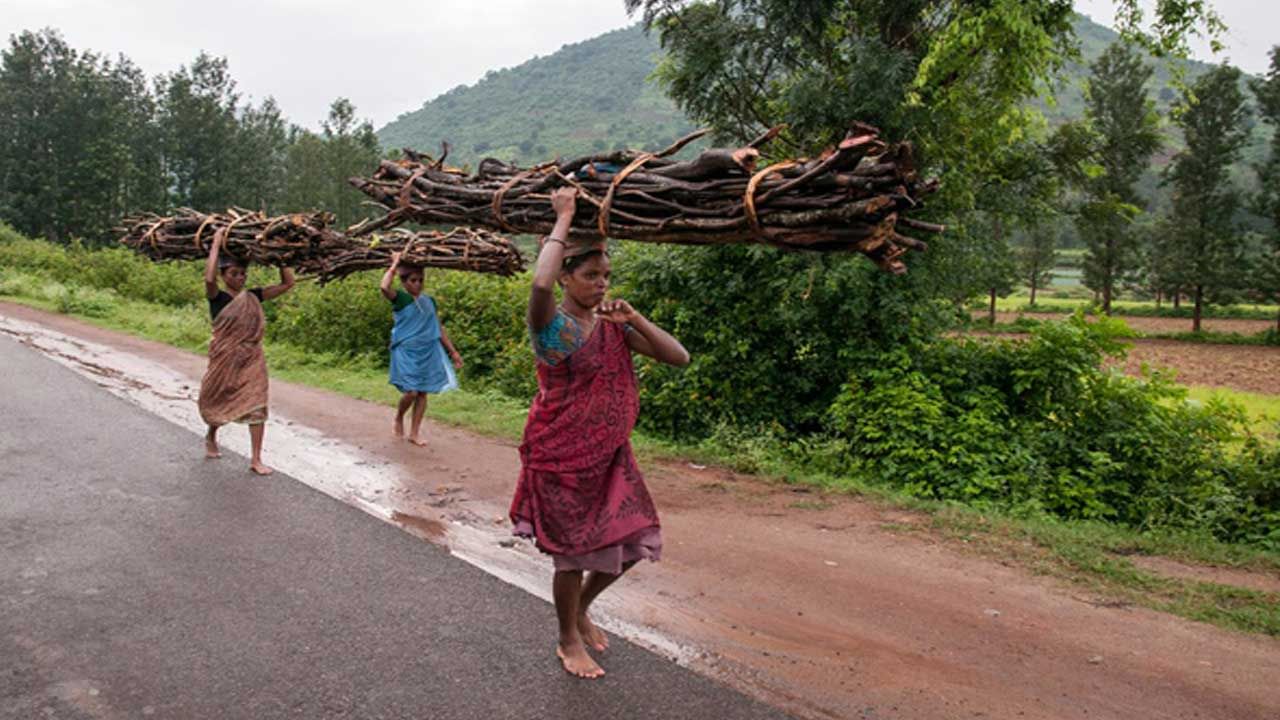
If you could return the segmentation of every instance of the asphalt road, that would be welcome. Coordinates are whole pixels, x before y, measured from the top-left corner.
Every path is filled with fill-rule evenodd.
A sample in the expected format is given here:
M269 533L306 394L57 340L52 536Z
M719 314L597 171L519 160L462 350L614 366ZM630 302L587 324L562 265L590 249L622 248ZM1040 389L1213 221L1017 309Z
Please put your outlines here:
M0 718L287 718L782 718L783 714L616 638L603 663L610 674L594 683L569 678L554 659L554 615L551 606L393 527L279 474L265 480L248 475L242 457L203 462L199 437L146 413L10 339L0 337Z

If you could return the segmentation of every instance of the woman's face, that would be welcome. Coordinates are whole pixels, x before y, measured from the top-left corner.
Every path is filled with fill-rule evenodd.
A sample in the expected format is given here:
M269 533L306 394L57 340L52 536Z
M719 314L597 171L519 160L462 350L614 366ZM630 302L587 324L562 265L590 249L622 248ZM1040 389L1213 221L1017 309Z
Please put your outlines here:
M560 282L566 294L583 307L594 308L602 302L609 288L611 272L611 262L605 254L596 254L570 272L562 272Z
M422 289L423 281L423 275L420 271L402 276L401 281L402 285L407 292L415 297L419 295Z
M235 292L242 290L245 284L247 275L247 271L245 267L238 265L231 265L223 269L222 274L224 282L229 290Z

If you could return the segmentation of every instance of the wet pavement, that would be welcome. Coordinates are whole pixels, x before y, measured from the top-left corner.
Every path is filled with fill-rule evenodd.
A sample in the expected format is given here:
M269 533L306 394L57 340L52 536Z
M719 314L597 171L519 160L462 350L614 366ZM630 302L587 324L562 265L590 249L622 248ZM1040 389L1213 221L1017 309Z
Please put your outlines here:
M593 683L565 676L554 656L554 617L549 604L452 557L446 551L280 474L264 479L248 475L242 457L202 462L199 437L136 407L6 337L0 337L0 681L0 718L581 718L776 718L784 715L620 639L601 660L609 675Z

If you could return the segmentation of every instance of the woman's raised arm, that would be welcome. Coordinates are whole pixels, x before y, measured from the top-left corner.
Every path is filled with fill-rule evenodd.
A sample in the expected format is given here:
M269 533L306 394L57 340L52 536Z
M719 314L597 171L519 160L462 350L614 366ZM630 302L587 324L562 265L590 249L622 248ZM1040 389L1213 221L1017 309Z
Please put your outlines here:
M535 331L545 328L556 316L554 289L563 264L566 240L575 212L577 189L562 186L551 194L551 203L556 213L556 222L550 235L544 240L536 262L527 315L528 324Z

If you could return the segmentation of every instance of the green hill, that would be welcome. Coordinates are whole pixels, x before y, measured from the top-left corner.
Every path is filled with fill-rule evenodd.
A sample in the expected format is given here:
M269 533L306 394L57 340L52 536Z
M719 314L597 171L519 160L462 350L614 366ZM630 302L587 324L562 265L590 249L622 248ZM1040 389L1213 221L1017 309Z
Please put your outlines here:
M392 148L407 146L431 152L445 139L452 144L451 162L472 164L486 156L527 164L560 155L567 156L622 147L660 148L696 127L648 79L661 53L656 40L644 34L638 24L564 47L552 55L534 58L516 67L492 71L472 86L459 86L405 114L377 131L382 145ZM1076 21L1083 61L1066 66L1049 102L1036 100L1052 125L1083 116L1083 87L1089 63L1117 38L1117 33L1082 16ZM1178 97L1168 63L1156 60L1151 93L1163 115ZM1263 158L1269 130L1259 125L1245 154L1245 165ZM1149 173L1142 186L1160 206L1163 200L1155 172ZM1211 66L1192 61L1183 64L1185 81L1192 80ZM1177 151L1177 135L1168 128L1170 143L1155 161L1161 166ZM1252 174L1243 166L1237 175L1251 184Z
M658 43L635 25L564 47L550 56L534 58L514 68L492 71L473 86L458 86L378 130L378 137L385 147L409 146L429 151L445 139L453 145L451 161L472 163L486 156L525 162L624 147L659 148L695 128L647 78L658 60Z

